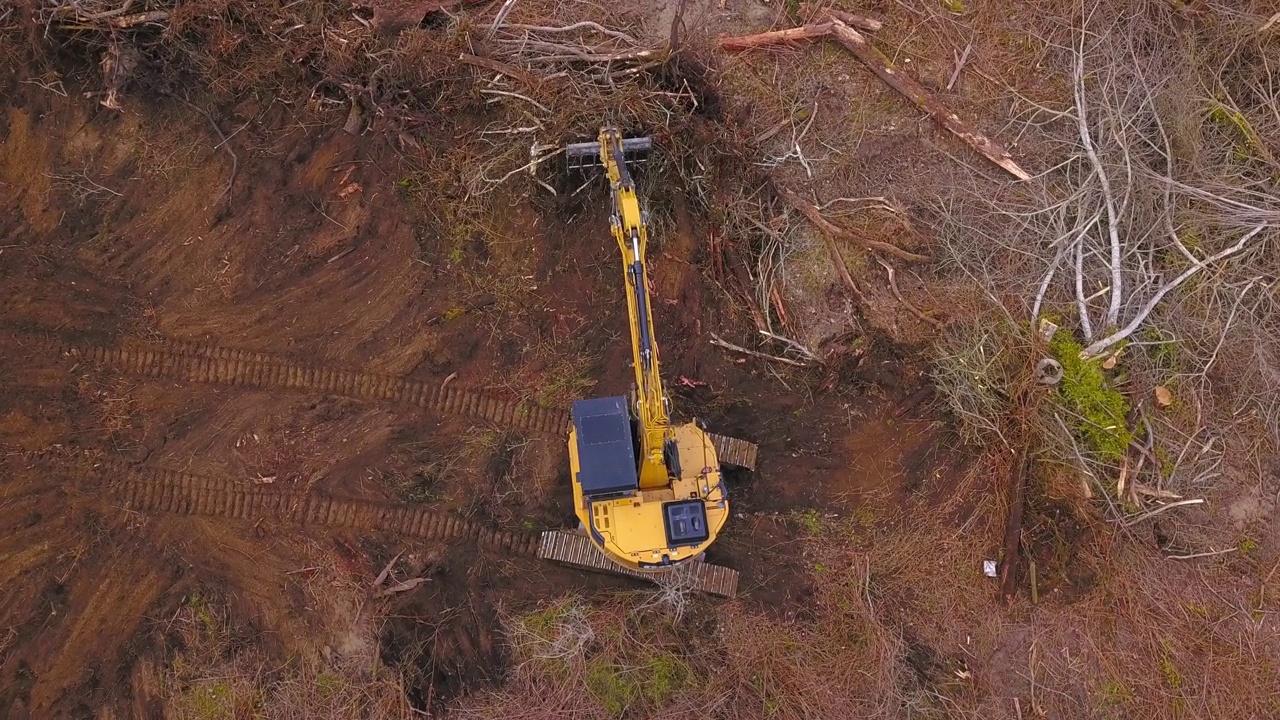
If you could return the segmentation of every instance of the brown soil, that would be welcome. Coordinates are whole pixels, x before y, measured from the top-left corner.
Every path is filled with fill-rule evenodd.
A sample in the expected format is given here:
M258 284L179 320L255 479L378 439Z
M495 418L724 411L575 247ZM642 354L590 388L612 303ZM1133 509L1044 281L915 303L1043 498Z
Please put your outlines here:
M230 164L205 119L183 106L159 101L122 115L8 80L13 100L0 127L0 221L5 379L0 387L0 439L7 451L0 519L6 537L0 575L4 579L0 706L9 717L74 716L105 706L130 715L147 702L130 678L175 646L165 627L196 587L218 588L253 641L283 656L353 651L335 618L352 614L313 591L314 567L336 567L365 584L397 553L406 552L429 583L393 598L380 636L382 661L411 670L410 700L424 708L501 677L504 663L494 609L561 593L635 587L627 580L587 575L463 543L444 545L383 533L222 518L191 518L123 509L103 484L84 481L72 460L56 467L31 461L34 453L125 460L212 478L247 490L419 504L513 531L563 526L571 517L562 441L400 406L321 394L142 379L48 355L39 337L75 344L188 341L310 363L480 389L557 406L584 392L624 392L629 381L615 254L595 193L574 209L519 206L492 234L455 249L435 240L431 216L400 192L397 155L383 140L297 124L278 107L237 107L237 125L248 122L229 193ZM652 261L665 372L708 384L675 392L677 412L702 416L714 430L760 443L760 467L731 479L738 519L712 558L742 570L747 602L790 616L807 592L792 560L796 511L853 514L868 496L883 501L919 493L954 465L934 423L889 417L893 404L918 388L920 373L888 341L874 341L860 367L844 373L830 392L810 393L825 378L797 376L787 391L758 363L726 354L704 339L728 321L703 269L706 221L678 207L675 237L663 241ZM478 287L469 277L513 271L503 287Z
M288 4L239 4L260 25L239 36L218 18L183 17L173 40L222 53L211 67L236 73L192 83L191 105L169 94L195 69L189 59L130 87L120 113L80 94L101 89L100 47L68 44L41 65L61 69L65 95L34 82L24 61L0 64L0 297L0 715L14 718L219 716L188 707L222 670L251 659L252 696L287 667L394 668L395 696L426 713L453 706L479 717L546 716L642 716L647 708L687 717L1246 717L1240 709L1271 709L1277 587L1274 483L1211 509L1236 530L1211 546L1239 550L1199 565L1165 559L1200 515L1123 530L1080 497L1077 473L1045 461L1031 480L1022 528L1023 557L1037 568L1005 607L980 562L1000 555L1009 490L1007 449L962 447L957 427L927 394L923 351L934 332L892 295L873 256L846 246L847 265L868 300L854 304L808 224L751 195L766 183L755 161L786 156L791 123L819 113L805 144L817 174L788 159L769 172L825 200L887 196L899 210L825 211L856 234L933 254L930 220L937 189L994 172L833 44L737 55L706 53L718 71L714 88L691 68L660 89L697 97L696 117L666 142L713 146L783 129L743 150L751 159L702 170L729 186L701 195L686 171L640 177L660 227L650 255L657 331L675 413L760 445L757 470L728 473L733 519L708 559L741 571L740 601L694 600L682 621L656 617L636 581L570 570L531 557L538 531L574 524L562 424L572 398L627 392L632 379L617 249L608 232L605 191L558 175L556 195L499 190L498 212L460 222L440 186L466 193L461 139L491 126L486 103L454 68L457 48L439 17L394 37L401 88L417 73L431 82L383 97L405 102L358 137L342 131L347 97L335 85L274 99L266 88L344 71L372 84L373 68L328 47L327 29L308 36L305 63L234 43L273 33ZM882 0L857 8L889 21L874 42L963 116L1005 140L1019 124L1011 91L1053 106L1062 90L1036 28L1076 22L1041 2L912 4ZM833 350L831 367L795 369L713 347L710 332L752 347L759 337L734 276L756 271L751 237L726 239L743 207L788 230L791 272L776 301ZM617 11L660 42L680 6L694 45L711 32L746 32L792 24L792 3L651 0ZM551 659L526 657L511 630L548 608L586 607L596 644L580 653L576 686ZM637 700L622 713L596 695L590 671L623 659L631 671L673 658L702 672L696 692ZM897 282L914 303L941 321L965 316L976 290L932 264L900 265ZM360 33L380 10L300 6ZM498 406L453 413L427 410L463 390L482 392ZM1011 146L1028 168L1056 163L1053 147ZM966 42L974 53L953 91L944 88ZM553 84L515 85L542 100L563 99ZM526 0L515 11L564 13ZM422 584L387 595L379 591L416 578Z

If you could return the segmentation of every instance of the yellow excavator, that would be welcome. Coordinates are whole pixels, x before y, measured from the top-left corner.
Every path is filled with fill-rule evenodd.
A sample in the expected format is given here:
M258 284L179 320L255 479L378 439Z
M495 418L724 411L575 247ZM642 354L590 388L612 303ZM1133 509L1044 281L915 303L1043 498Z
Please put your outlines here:
M670 402L661 379L645 256L648 241L647 214L642 208L627 162L652 148L651 138L623 138L618 128L604 127L595 143L573 143L566 148L566 159L570 167L601 166L609 183L612 197L611 232L621 252L635 379L630 396L598 397L572 403L568 448L575 512L580 523L579 533L550 532L542 540L542 557L601 570L621 570L628 575L656 575L693 563L705 590L732 595L738 573L701 563L704 553L724 527L731 511L721 471L721 449L734 456L732 464L755 465L755 445L708 433L699 422L672 423Z

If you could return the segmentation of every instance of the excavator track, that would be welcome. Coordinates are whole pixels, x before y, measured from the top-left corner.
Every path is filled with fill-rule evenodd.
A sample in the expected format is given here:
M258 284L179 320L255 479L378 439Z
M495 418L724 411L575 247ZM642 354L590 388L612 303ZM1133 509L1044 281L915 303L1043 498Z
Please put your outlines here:
M122 372L152 378L270 390L281 389L320 392L367 400L403 403L436 412L476 418L521 431L563 437L569 432L570 420L568 412L503 398L482 392L405 379L392 375L294 363L274 356L209 345L169 341L152 345L131 341L116 347L70 344L42 338L34 342L49 353L109 367ZM721 463L754 470L757 458L758 446L743 440L710 434Z
M563 531L543 531L538 547L537 557L581 569L643 579L652 582L661 582L663 571L644 572L621 566L610 560L583 534ZM692 575L687 581L692 589L728 598L735 597L740 573L729 568L695 561L689 568Z
M656 581L658 575L621 567L609 560L582 535L559 531L544 531L539 538L529 533L498 530L453 516L413 506L326 497L320 495L264 490L212 477L113 460L71 455L36 459L68 471L81 484L104 485L125 510L244 520L273 519L303 526L316 525L372 532L384 532L439 541L468 540L486 549L549 560L587 570ZM739 573L727 568L697 562L689 582L693 589L725 597L735 597Z
M757 460L758 446L745 440L709 433L710 438L717 452L717 456L721 465L729 465L754 470Z
M454 516L408 505L333 498L320 495L259 489L210 477L110 460L92 461L80 459L67 464L80 481L104 484L126 510L242 520L273 519L300 525L317 525L375 532L385 532L440 541L467 540L485 548L525 556L535 556L538 540L533 534L498 530Z

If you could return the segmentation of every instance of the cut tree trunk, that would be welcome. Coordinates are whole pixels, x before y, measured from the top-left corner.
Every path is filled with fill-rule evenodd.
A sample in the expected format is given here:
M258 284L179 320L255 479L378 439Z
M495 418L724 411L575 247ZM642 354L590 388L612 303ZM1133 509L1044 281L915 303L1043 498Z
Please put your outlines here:
M914 79L897 71L890 60L858 32L834 17L830 23L829 33L868 67L888 85L911 101L941 125L964 141L992 162L1021 180L1030 179L1030 175L1019 166L1002 146L983 135L944 106Z

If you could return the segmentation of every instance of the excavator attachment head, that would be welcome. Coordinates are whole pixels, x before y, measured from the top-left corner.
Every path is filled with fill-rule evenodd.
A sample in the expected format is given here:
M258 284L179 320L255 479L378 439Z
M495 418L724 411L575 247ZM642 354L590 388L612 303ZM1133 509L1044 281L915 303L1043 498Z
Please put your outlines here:
M603 153L609 152L612 139L622 135L614 128L604 128L598 140L591 142L583 142L570 144L565 147L566 166L571 170L581 170L600 167L604 164ZM624 162L630 165L637 165L645 162L653 144L651 136L620 139Z

